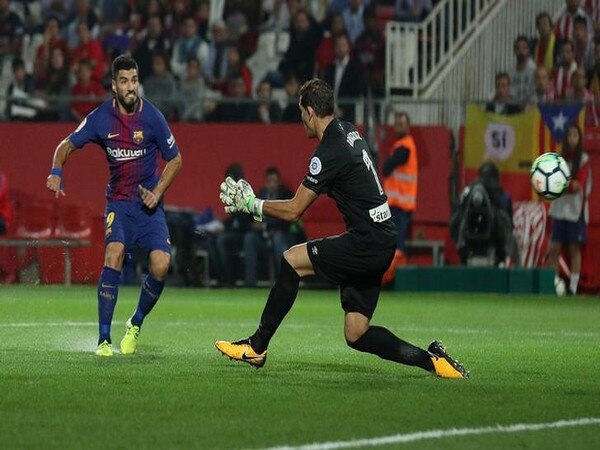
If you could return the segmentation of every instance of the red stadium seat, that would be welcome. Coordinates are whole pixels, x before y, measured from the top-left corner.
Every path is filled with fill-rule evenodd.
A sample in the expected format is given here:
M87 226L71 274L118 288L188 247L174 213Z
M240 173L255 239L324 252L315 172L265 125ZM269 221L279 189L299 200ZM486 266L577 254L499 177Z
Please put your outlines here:
M91 236L92 218L91 207L87 204L80 203L78 204L63 204L58 208L57 221L56 227L54 231L54 237L68 239L86 239Z
M15 234L17 238L38 239L46 239L52 237L55 224L55 205L51 202L32 201L21 204L18 211L18 222Z

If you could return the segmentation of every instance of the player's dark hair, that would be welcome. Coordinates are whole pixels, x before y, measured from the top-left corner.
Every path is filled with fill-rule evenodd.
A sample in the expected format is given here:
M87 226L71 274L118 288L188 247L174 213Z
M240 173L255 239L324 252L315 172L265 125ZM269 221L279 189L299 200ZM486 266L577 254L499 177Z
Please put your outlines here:
M540 21L544 19L544 18L548 19L551 29L553 25L552 19L549 13L545 11L544 11L540 13L539 13L536 18L536 26L539 26Z
M314 111L318 118L334 115L334 100L333 91L329 85L324 81L320 79L315 78L310 80L309 80L302 85L299 92L301 106L306 109L310 106Z
M271 175L276 175L280 177L281 177L281 174L278 168L274 166L269 166L265 171L265 177Z
M582 157L583 149L583 134L580 128L577 124L571 124L567 129L564 135L562 144L562 148L561 152L565 159L572 162L571 173L571 178L574 179L578 174L580 167ZM579 140L577 145L573 148L570 147L568 141L568 134L571 129L575 129L579 136Z
M405 117L408 125L410 126L411 122L410 117L408 113L404 111L400 111L400 112L395 113L395 118L397 119L401 117Z
M127 70L134 69L139 72L138 66L135 60L131 56L125 55L121 55L113 60L112 67L112 79L116 81L119 70Z

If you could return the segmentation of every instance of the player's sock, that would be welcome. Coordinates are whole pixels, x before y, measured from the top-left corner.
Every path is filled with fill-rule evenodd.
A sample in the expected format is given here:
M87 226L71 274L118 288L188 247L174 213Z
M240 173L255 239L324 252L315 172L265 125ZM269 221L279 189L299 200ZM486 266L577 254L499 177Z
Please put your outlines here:
M118 286L121 272L109 267L103 267L98 284L98 306L99 328L99 344L106 339L110 344L111 340L110 333L112 318L118 295Z
M157 302L163 290L165 283L164 279L161 281L157 280L149 273L142 283L141 291L137 309L131 319L131 324L141 327L144 319L150 312Z
M371 326L359 339L352 343L348 342L350 347L359 351L374 354L381 358L412 366L417 366L432 372L434 368L431 356L428 352L400 339L391 332L385 328L377 326Z
M580 275L579 273L571 273L570 278L569 287L570 293L575 294L577 293L577 291Z
M291 308L297 295L300 277L286 259L282 257L281 267L278 278L271 290L266 304L262 314L260 324L255 334L250 337L251 346L256 353L261 354L266 350L272 337L288 312Z

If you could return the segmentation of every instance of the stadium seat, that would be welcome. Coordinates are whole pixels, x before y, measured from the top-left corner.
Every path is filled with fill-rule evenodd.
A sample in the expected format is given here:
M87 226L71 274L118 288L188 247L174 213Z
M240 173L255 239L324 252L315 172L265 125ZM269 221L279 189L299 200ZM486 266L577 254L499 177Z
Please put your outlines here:
M55 204L50 202L31 201L33 202L22 203L19 208L18 213L18 223L15 234L17 238L34 239L46 239L52 237L55 226Z
M92 215L90 205L82 203L75 203L71 204L63 204L58 208L57 221L54 233L55 238L72 239L85 239L90 237L91 233L91 221Z

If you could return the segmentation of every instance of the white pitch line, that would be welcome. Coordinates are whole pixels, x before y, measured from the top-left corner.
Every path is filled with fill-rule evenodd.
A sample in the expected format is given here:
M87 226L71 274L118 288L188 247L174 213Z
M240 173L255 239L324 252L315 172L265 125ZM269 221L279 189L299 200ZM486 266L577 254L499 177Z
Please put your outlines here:
M367 439L361 439L345 441L338 441L315 443L297 446L286 446L270 447L264 450L327 450L378 446L413 442L418 441L436 439L441 439L458 436L477 435L499 433L514 433L526 431L536 431L548 429L555 429L569 427L580 427L594 425L600 425L600 418L591 417L577 419L543 423L522 423L506 425L499 425L476 428L454 428L443 430L433 430L393 435Z
M467 334L476 335L507 334L512 335L538 337L551 337L555 336L570 337L587 337L592 338L599 337L600 333L594 332L586 332L559 330L561 331L537 331L515 330L492 330L465 328L453 328L419 327L398 325L391 327L399 332L436 333ZM97 322L74 322L66 321L64 322L44 322L0 323L0 328L54 327L77 327L98 326ZM162 322L162 325L169 326L201 326L224 327L252 327L256 326L256 322L221 322L199 321L195 322L185 321L170 321L168 322ZM317 324L292 324L283 324L284 327L292 329L298 329L331 327L333 325Z

